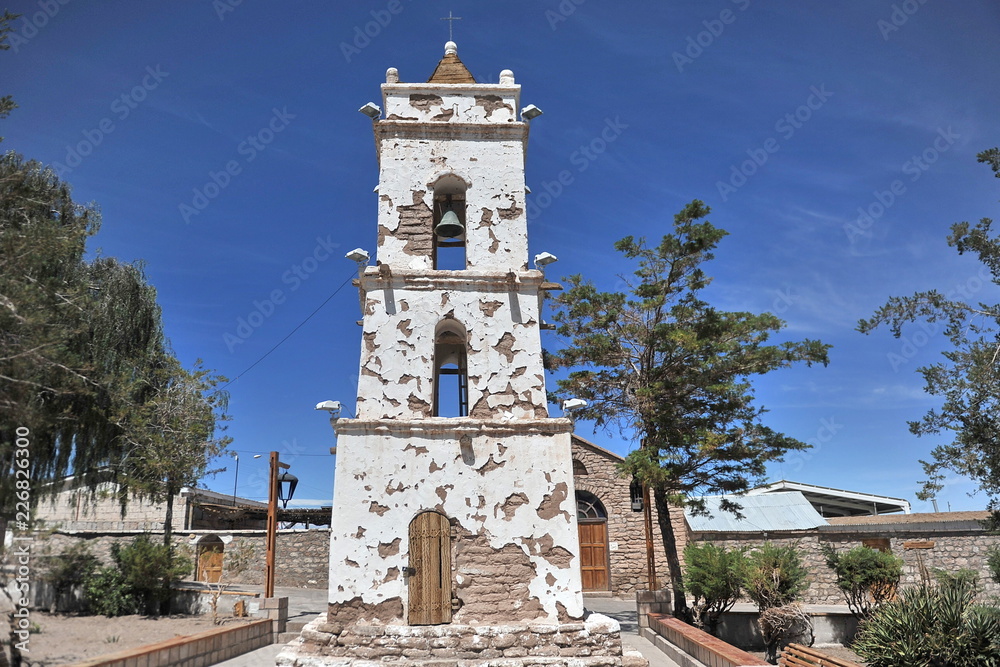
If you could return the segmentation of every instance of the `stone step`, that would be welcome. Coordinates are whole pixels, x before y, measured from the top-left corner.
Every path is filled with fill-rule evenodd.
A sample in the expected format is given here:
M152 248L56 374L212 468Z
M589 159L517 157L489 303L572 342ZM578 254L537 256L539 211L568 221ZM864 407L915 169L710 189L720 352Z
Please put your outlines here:
M300 636L298 631L292 632L286 631L278 635L277 640L273 643L285 645Z

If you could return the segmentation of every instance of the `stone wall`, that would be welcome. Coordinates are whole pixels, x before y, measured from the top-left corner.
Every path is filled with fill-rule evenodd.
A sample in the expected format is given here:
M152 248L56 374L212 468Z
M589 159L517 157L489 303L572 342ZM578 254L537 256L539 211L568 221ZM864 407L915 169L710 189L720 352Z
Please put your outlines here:
M276 562L276 586L283 587L326 589L328 585L329 529L324 529L278 531L277 537ZM139 533L90 534L86 533L70 534L56 532L36 534L36 552L43 564L47 558L63 552L76 543L82 542L88 545L90 552L106 564L111 564L111 545L116 542L130 543ZM207 534L249 542L254 548L254 561L242 576L227 580L231 583L245 585L263 585L266 550L264 533L260 531L213 532L209 533L201 531L173 535L173 541L179 547L187 550L193 562L197 551L197 538ZM162 540L162 533L152 533L154 540Z
M619 477L616 466L622 459L614 454L574 436L572 450L573 458L583 464L586 474L577 465L574 480L576 489L590 492L600 500L606 510L608 519L607 525L610 567L610 591L620 597L631 598L637 590L648 590L646 567L646 550L644 513L631 511L629 489L630 480ZM653 540L657 577L661 588L669 585L669 574L658 522L658 512L653 506ZM688 542L688 528L681 509L677 509L670 514L680 554Z
M378 625L353 625L348 627L324 621L322 617L306 625L300 637L289 644L276 659L279 666L318 665L317 656L380 661L418 660L475 660L477 664L495 660L514 665L542 663L552 665L569 664L599 667L622 666L622 648L619 622L599 614L592 614L586 621L553 625L543 623L482 626L455 624L430 626ZM573 658L563 662L558 658Z
M780 546L791 545L798 550L809 572L809 587L804 593L803 602L810 604L846 604L844 596L836 585L834 573L826 564L822 551L823 545L828 545L839 551L844 551L870 540L887 540L892 553L904 559L904 570L901 586L918 585L924 576L932 577L935 568L953 572L962 569L972 569L978 573L984 596L989 597L1000 594L1000 587L991 580L986 562L986 553L991 546L1000 544L1000 535L991 535L981 528L906 528L905 524L888 527L842 525L821 527L817 529L766 534L756 533L694 533L693 540L711 542L728 548L747 547L752 548L767 541ZM926 547L931 544L930 548L912 548L917 545Z

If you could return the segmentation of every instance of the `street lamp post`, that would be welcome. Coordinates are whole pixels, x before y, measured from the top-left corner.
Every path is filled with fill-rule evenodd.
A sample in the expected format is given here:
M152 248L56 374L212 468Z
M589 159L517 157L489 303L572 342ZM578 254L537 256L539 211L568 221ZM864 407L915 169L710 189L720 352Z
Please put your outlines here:
M234 483L233 502L234 508L237 504L237 500L236 502L238 485L239 461L239 457L237 452L231 452L235 460L235 478Z
M275 557L277 526L277 504L279 497L279 483L278 468L288 469L289 465L279 461L279 455L277 451L270 451L268 508L266 538L265 583L265 598L270 598L274 596L275 571ZM292 498L290 493L288 499ZM287 501L283 502L287 506Z

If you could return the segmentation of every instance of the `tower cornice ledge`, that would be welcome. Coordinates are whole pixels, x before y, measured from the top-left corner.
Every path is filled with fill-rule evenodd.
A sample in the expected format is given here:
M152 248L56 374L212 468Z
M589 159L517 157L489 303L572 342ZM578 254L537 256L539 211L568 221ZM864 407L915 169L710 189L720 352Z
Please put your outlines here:
M376 141L387 138L427 138L460 140L487 137L491 139L507 139L527 142L529 129L528 123L516 121L501 123L435 121L420 120L416 118L410 120L395 119L378 121L374 126Z
M334 427L338 435L348 435L447 436L460 437L464 435L476 436L499 437L518 435L535 435L550 436L556 434L573 433L573 422L565 417L556 418L516 420L487 420L464 418L444 418L400 419L376 419L372 420L352 419L339 419Z
M392 92L408 92L413 93L440 90L463 93L468 92L500 93L519 94L521 88L520 84L509 85L485 83L438 83L425 82L421 83L385 83L380 85L384 94Z
M404 270L394 269L390 273L379 273L378 267L368 267L362 277L359 285L366 291L371 291L390 288L404 288L418 290L462 289L482 292L499 293L514 290L532 292L530 291L560 289L559 285L546 282L543 274L537 270L525 270L516 272L459 270L452 271L432 270Z

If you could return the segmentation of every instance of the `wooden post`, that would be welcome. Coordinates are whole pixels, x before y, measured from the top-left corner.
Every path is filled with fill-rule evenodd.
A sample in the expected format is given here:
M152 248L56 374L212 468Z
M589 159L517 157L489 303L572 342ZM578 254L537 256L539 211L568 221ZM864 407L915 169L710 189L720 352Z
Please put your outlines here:
M265 591L264 598L270 598L274 596L275 569L275 555L277 524L278 478L278 451L270 451L268 509L266 531Z
M652 512L650 492L648 485L643 484L643 499L646 547L647 570L648 578L648 590L653 591L658 590L659 586L657 581L655 565L655 556L652 537Z

